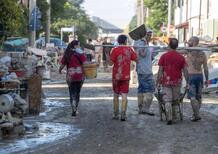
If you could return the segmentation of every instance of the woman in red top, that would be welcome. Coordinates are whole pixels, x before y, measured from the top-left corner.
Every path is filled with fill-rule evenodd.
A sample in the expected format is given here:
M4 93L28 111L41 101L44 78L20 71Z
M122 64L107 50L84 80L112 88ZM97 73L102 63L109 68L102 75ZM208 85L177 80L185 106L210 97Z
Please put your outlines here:
M70 101L72 109L72 116L76 116L76 113L80 98L80 92L85 78L84 73L82 67L82 65L86 60L85 54L84 54L79 45L79 41L75 40L73 40L68 46L60 63L61 63L59 70L60 75L62 70L66 65L67 69L66 79L69 89L70 97Z

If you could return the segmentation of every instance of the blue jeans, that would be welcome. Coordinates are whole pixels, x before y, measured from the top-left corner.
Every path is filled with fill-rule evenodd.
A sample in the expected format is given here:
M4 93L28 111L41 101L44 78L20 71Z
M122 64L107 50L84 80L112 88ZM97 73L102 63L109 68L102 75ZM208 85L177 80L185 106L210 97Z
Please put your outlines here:
M149 92L153 93L155 90L155 85L153 77L153 74L138 74L138 85L139 83L138 88L138 93L145 93Z
M194 74L190 75L189 85L190 85L188 94L188 98L194 98L198 100L202 99L201 98L203 85L203 74Z

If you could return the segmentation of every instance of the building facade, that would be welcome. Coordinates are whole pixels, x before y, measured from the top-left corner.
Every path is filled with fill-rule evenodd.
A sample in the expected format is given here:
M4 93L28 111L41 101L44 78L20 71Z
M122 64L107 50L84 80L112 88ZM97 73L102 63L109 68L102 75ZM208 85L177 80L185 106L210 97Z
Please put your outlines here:
M218 37L218 15L216 10L216 6L218 6L218 1L216 0L176 0L175 3L174 18L176 30L175 33L180 42L182 42L186 41L192 36L198 36L202 38L202 39L207 38L209 42L209 40L216 40L216 37Z

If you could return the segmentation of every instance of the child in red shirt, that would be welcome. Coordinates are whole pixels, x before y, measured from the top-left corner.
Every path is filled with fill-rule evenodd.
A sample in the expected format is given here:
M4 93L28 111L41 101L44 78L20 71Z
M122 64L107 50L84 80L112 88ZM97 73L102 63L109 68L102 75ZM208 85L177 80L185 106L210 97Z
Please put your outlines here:
M114 112L113 119L119 120L119 95L123 96L122 97L122 102L121 117L121 121L125 121L126 119L127 100L127 96L129 89L130 71L130 67L131 61L136 61L137 57L136 53L134 52L132 48L124 46L125 45L127 44L127 36L123 35L120 35L118 38L118 42L120 46L113 48L112 51L111 56L110 54L111 65L113 65L112 84L113 84L114 98L113 102L114 108Z

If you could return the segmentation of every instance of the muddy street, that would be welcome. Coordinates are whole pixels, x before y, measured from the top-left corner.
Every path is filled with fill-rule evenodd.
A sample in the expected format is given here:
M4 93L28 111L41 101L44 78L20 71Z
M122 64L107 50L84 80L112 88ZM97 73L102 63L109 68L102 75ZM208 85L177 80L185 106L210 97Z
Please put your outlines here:
M137 108L136 87L132 84L129 94L128 110L127 113L128 118L126 122L112 120L112 100L113 96L110 82L111 78L109 73L99 73L97 79L86 81L81 93L81 101L79 105L78 114L76 117L71 117L71 111L69 102L67 86L64 81L48 82L43 84L43 89L46 97L43 102L42 110L39 116L25 117L25 124L37 123L39 128L37 133L30 134L18 139L8 139L0 144L0 153L29 153L33 154L44 153L48 153L57 154L61 153L72 154L103 154L120 154L124 153L133 154L174 154L178 153L209 154L213 154L218 153L218 117L215 112L218 106L215 98L208 97L204 101L202 111L202 120L198 122L192 122L188 119L191 115L191 106L187 100L185 100L184 111L184 121L179 121L175 124L170 126L159 120L159 113L156 99L152 105L155 116L139 115Z

